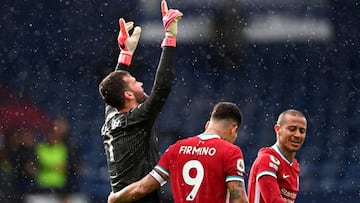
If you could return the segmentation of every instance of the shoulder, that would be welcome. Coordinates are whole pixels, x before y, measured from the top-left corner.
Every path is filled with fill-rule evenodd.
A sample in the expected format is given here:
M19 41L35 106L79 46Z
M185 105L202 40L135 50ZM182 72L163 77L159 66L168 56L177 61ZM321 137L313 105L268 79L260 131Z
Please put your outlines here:
M234 144L233 144L221 139L217 139L215 147L218 152L226 159L243 159L243 155L242 151L240 147Z
M258 151L257 158L262 158L260 159L267 158L274 158L278 159L279 158L275 158L278 156L276 151L273 148L269 147L264 147L262 148Z
M193 137L189 137L177 140L175 144L180 145L195 143L196 143L200 140L199 139L197 136L191 136Z
M122 114L117 111L114 111L112 112L106 116L105 121L101 129L101 133L103 136L118 128L125 128L127 125L127 118L126 114Z
M277 157L277 153L272 149L268 147L264 147L266 148L261 148L258 153L258 155L254 163L255 166L261 170L267 170L274 171L278 171L281 163L280 159Z
M108 121L108 125L113 129L121 127L123 128L127 126L127 114L125 113L121 113L115 112L117 113L114 113L112 117L110 117Z
M242 151L240 147L234 144L233 144L226 142L224 145L224 146L227 152L228 151L232 152L236 154L241 154L242 157Z
M294 159L292 163L292 166L295 170L296 171L299 173L300 173L300 165L298 161L296 160L298 159Z
M170 151L168 150L172 151L181 147L182 146L186 146L193 145L191 144L195 142L194 141L193 137L191 137L187 138L178 140L173 144L170 145L166 151Z

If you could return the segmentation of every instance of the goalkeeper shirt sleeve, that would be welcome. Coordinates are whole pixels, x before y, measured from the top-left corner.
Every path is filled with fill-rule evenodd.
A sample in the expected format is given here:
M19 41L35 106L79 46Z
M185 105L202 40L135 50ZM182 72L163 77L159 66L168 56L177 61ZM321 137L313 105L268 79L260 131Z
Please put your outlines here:
M130 67L131 66L127 66L124 64L118 63L115 69L116 70L124 70L129 71Z

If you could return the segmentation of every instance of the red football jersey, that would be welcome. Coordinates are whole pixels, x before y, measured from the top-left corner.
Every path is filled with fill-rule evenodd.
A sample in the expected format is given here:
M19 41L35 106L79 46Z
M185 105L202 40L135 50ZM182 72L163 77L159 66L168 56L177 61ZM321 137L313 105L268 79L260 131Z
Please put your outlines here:
M176 203L188 202L199 203L211 202L214 203L225 203L228 199L226 182L235 180L244 182L245 170L244 161L241 149L237 146L223 140L218 135L202 134L201 135L181 140L170 146L163 154L156 168L169 175L174 199Z
M287 202L295 202L296 197L299 190L299 178L300 168L298 163L296 159L291 162L282 154L278 146L276 144L270 147L263 148L259 150L258 155L251 168L249 178L248 193L249 203L265 203L258 184L259 179L264 176L271 176L276 178L280 191L282 198Z

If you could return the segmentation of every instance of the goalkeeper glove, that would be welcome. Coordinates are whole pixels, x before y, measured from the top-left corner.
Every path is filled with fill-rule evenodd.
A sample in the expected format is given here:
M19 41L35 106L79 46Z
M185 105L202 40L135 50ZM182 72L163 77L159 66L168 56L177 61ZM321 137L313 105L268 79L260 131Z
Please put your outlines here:
M133 29L135 23L131 22L127 22L127 24L124 19L120 17L119 21L120 31L118 37L118 45L120 49L120 55L119 53L118 63L130 66L132 58L132 56L136 49L138 44L141 32L141 28L138 26L135 27L133 31L131 36L129 35L129 31Z
M162 42L161 47L167 46L176 47L176 38L178 26L178 21L183 15L183 13L176 9L172 9L168 10L167 2L164 0L162 0L161 4L162 18L165 33L165 37L163 41Z

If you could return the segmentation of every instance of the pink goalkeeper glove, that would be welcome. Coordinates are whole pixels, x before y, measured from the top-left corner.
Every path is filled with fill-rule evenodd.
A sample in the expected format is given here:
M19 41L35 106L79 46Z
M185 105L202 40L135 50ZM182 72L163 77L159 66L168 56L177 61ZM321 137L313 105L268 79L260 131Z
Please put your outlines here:
M168 10L167 2L164 0L162 0L161 4L162 18L165 33L165 37L163 41L162 42L161 47L167 46L176 47L176 38L178 27L178 21L183 15L183 13L176 9L172 9Z
M133 22L128 22L126 23L124 19L120 17L119 22L120 29L118 37L118 43L120 50L121 50L119 55L118 62L119 64L123 64L129 66L130 66L132 58L132 56L136 49L138 44L141 32L141 28L138 26L135 27L131 36L129 35L129 31L134 27Z

